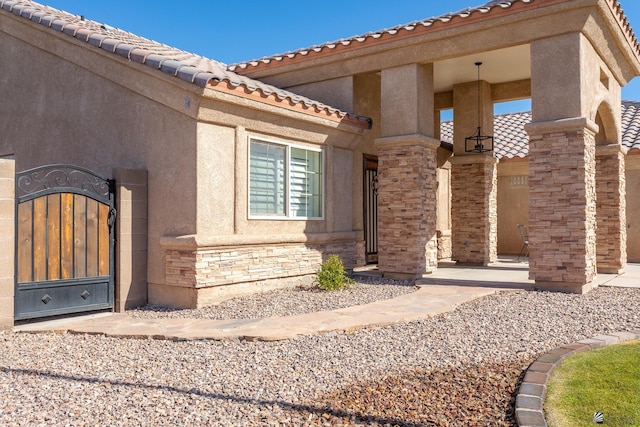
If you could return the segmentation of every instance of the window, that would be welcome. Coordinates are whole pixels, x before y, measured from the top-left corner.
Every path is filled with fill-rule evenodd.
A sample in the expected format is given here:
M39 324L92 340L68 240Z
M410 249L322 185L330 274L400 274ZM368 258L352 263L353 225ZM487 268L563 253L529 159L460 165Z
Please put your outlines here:
M257 140L251 140L249 158L249 211L251 217L314 218L321 218L323 210L323 154L321 150L314 150Z

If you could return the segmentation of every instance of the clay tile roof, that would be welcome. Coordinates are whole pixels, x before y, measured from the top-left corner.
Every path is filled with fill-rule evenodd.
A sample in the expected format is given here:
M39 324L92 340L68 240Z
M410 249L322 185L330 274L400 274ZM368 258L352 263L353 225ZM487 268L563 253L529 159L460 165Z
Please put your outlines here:
M319 102L235 73L229 69L226 64L150 40L125 31L28 0L0 0L0 12L5 11L80 40L96 47L164 72L201 87L223 84L232 89L239 88L238 95L257 92L263 97L272 96L284 106L293 106L306 111L320 113L340 119L345 117L353 124L363 127L370 127L370 119L344 112Z
M627 151L634 150L640 150L640 102L632 101L623 101L622 106L622 121L621 125L622 129L622 144Z
M494 116L494 157L502 159L526 158L528 154L529 138L524 126L532 120L531 112L523 112L498 115ZM626 151L635 150L640 150L640 102L632 101L622 101L622 145ZM453 143L453 121L448 121L441 124L441 138L444 142Z
M437 24L447 24L455 18L467 18L490 13L493 9L506 9L519 2L524 3L531 3L536 0L492 0L480 6L466 8L457 12L452 12L442 15L408 23L377 31L345 38L305 48L230 65L229 69L234 71L241 72L246 69L253 68L286 61L325 52L347 48L351 48L380 39L386 39L409 33L426 30Z

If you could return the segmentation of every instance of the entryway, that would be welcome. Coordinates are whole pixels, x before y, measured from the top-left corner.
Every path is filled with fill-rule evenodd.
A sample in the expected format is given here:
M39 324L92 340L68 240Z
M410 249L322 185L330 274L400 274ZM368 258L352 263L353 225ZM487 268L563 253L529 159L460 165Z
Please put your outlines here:
M365 255L367 264L374 264L378 262L378 201L377 203L378 193L377 187L378 181L377 173L378 167L378 161L377 157L366 155L364 157L364 192L363 196L364 204L364 210Z
M48 165L16 174L16 248L15 321L114 308L114 236L115 212L114 181L102 177L90 171L70 165Z

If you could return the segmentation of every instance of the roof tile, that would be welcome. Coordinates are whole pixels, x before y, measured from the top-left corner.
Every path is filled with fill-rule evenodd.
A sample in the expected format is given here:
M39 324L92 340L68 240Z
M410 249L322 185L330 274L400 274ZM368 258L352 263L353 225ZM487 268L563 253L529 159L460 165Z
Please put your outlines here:
M524 128L526 124L531 122L532 116L530 112L521 112L494 116L494 158L503 159L524 158L528 156L529 138ZM634 101L622 101L622 119L621 123L622 133L622 145L626 151L635 150L640 150L640 102ZM444 142L453 143L453 121L448 121L441 124L441 138Z
M465 18L472 16L475 12L485 14L498 7L504 9L511 7L515 3L519 2L526 3L530 3L535 0L493 0L480 6L467 8L457 12L452 12L435 17L403 24L389 28L328 42L323 44L251 60L230 65L229 69L234 71L241 72L245 69L257 67L271 63L273 61L279 62L285 59L292 59L298 56L305 56L312 52L317 53L327 50L333 50L339 46L350 47L365 42L370 39L378 39L385 35L396 36L404 32L410 32L415 30L420 27L427 28L438 22L447 23L456 17Z
M56 30L92 45L128 58L134 61L163 71L201 87L226 82L233 87L243 86L247 92L257 91L266 95L274 94L278 100L296 104L313 105L316 111L322 111L329 115L341 118L347 118L360 124L370 125L369 119L336 109L321 103L240 75L228 69L226 64L181 50L93 21L28 0L0 0L0 9L5 10Z
M115 51L118 55L123 56L130 59L130 55L133 49L135 49L135 46L125 42L122 42L116 46Z
M102 41L100 47L103 49L111 52L115 52L118 45L124 43L123 41L116 39L111 38L107 38Z

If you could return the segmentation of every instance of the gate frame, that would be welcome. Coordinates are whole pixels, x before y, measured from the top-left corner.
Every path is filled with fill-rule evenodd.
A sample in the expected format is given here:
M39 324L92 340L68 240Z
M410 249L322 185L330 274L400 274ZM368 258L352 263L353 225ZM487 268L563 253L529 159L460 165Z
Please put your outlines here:
M111 309L115 310L115 243L116 229L115 225L116 213L116 189L115 180L107 178L85 168L68 164L50 164L29 169L15 174L14 261L14 321L21 321L61 315L66 315L85 312ZM69 193L84 196L105 204L109 207L108 221L109 233L109 263L108 302L103 304L80 307L71 307L40 312L35 316L31 313L26 316L19 314L18 307L19 296L18 269L18 248L19 244L18 235L19 223L18 210L20 203L46 196L61 193ZM65 279L72 284L77 278ZM60 180L62 173L65 177L64 181ZM55 177L50 175L57 172ZM76 175L83 179L78 179Z

